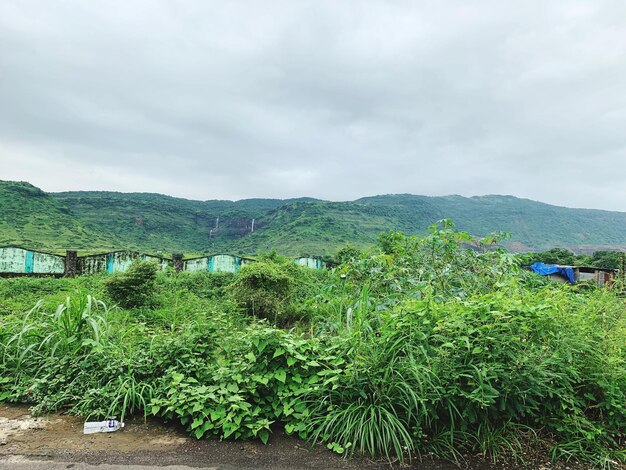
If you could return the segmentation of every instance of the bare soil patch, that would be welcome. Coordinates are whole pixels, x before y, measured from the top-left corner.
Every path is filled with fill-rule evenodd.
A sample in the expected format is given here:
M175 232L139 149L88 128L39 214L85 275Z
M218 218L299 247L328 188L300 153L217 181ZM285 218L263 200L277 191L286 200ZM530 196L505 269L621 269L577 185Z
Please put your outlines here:
M133 418L126 421L125 429L111 433L83 435L83 418L56 413L45 417L34 417L30 415L28 407L23 405L0 405L0 460L22 455L32 459L98 464L179 465L233 469L269 468L277 469L390 469L390 465L385 462L375 462L362 458L346 460L322 446L311 446L301 440L288 436L281 432L274 433L268 445L253 441L233 441L197 440L189 437L180 426L152 419ZM460 466L447 461L427 459L401 468L414 468L424 470L452 470L460 468L471 470L537 469L544 470L583 470L589 467L554 463L535 460L532 464L518 465L507 463L494 464L473 456Z

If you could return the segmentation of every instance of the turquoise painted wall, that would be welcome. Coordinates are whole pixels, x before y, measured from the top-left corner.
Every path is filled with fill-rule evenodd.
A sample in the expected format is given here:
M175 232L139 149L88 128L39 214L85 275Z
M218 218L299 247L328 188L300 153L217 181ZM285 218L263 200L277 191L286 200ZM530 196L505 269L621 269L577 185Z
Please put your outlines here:
M314 269L322 269L326 267L326 263L319 258L311 257L301 257L294 260L297 265Z
M65 257L46 253L29 250L17 247L2 247L0 250L0 273L22 274L26 273L39 274L64 274Z
M29 274L64 274L65 257L16 247L1 247L0 252L0 273ZM118 252L105 253L78 257L78 271L82 274L93 274L102 272L113 273L126 271L135 260L139 259L157 262L162 270L172 265L172 260L151 255L127 251L116 251ZM227 254L217 254L208 256L183 260L183 270L191 272L201 271L218 272L237 272L243 266L255 260ZM318 258L308 257L301 257L293 261L300 266L318 269L326 267L325 263Z

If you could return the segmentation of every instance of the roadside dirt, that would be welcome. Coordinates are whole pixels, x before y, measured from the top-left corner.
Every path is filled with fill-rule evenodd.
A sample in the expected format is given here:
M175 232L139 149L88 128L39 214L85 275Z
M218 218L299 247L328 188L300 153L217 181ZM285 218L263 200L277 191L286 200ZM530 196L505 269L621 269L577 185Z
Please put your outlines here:
M164 423L156 420L130 419L126 421L124 429L113 433L83 435L83 419L77 417L58 414L37 418L31 416L27 406L15 405L0 405L0 468L2 460L22 456L30 459L98 464L184 465L198 467L215 467L227 469L244 469L261 468L286 469L389 469L390 465L385 462L374 462L361 458L345 460L322 446L310 446L301 440L276 432L267 445L252 441L243 442L208 440L198 440L188 437L180 426ZM552 470L582 470L588 467L537 462L530 465L520 466L503 463L495 464L476 458L471 458L461 466L442 460L427 460L413 463L411 467L424 470L452 470L460 468L471 470L529 469Z

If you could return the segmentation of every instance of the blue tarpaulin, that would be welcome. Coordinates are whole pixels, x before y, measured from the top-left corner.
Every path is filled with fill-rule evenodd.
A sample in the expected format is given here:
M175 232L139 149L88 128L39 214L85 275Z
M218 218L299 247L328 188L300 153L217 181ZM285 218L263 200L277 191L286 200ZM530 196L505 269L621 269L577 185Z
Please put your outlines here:
M544 276L552 274L558 274L567 278L570 283L574 283L575 279L573 267L567 267L550 264L545 264L540 262L536 262L530 266L531 270L536 273Z

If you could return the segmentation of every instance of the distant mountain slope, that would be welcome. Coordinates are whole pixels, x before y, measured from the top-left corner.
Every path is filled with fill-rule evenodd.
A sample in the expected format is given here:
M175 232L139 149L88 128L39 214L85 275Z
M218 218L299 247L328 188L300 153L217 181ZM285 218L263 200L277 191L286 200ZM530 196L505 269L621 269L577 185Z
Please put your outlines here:
M123 240L117 240L107 232L99 232L87 226L73 214L67 206L53 195L44 192L29 183L23 182L0 181L0 246L11 244L16 244L31 248L59 250L69 248L83 248L98 247L107 248L120 245Z
M558 207L512 196L485 196L468 198L459 196L433 197L400 194L368 197L349 202L331 202L305 198L285 200L271 199L252 199L237 201L196 201L149 193L86 192L45 193L30 184L0 181L0 245L17 244L50 249L75 248L90 250L123 248L169 253L180 251L186 253L227 252L251 254L274 249L289 255L311 254L328 255L347 243L363 246L373 243L381 231L400 230L409 234L424 234L431 223L444 218L451 218L459 228L481 237L495 231L506 231L512 234L511 247L516 250L540 250L558 246L576 249L626 248L626 213Z
M442 218L436 209L427 205L418 207L406 214L401 213L390 206L371 204L359 202L319 202L290 204L279 207L260 219L263 229L238 240L235 245L240 252L251 252L262 250L269 250L278 245L292 253L319 255L332 254L340 247L349 243L359 246L373 244L381 232L391 229L404 231L408 233L425 233L429 225Z
M579 248L603 245L617 247L626 247L626 213L597 210L564 208L535 201L508 196L493 195L469 197L454 196L434 197L407 195L392 195L363 198L357 201L392 211L404 223L408 225L415 214L419 214L423 207L431 207L437 217L451 218L459 228L477 236L484 236L495 231L510 232L515 246L536 249L543 249L559 246Z
M451 218L458 228L477 236L485 236L498 231L508 232L513 236L506 244L515 251L542 250L557 246L566 247L579 251L607 248L626 249L626 213L594 210L564 208L510 196L486 196L466 198L459 196L433 197L409 195L387 195L363 198L352 202L320 202L301 204L292 204L279 207L260 220L266 229L240 239L236 245L242 251L253 251L258 248L269 249L273 246L286 246L291 251L299 250L304 253L326 254L348 242L358 245L372 244L380 232L391 229L403 231L408 234L426 234L429 225L444 218Z
M252 231L252 220L260 218L268 212L286 203L310 200L306 198L289 200L265 199L252 199L236 201L213 200L209 201L196 201L149 193L79 192L56 193L52 195L66 205L78 219L105 232L111 232L114 237L125 240L128 247L154 251L181 251L185 252L228 251L232 245L232 241L244 236ZM254 221L257 228L263 225Z

